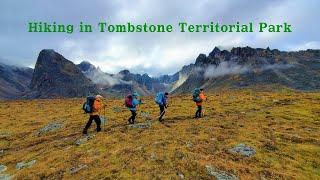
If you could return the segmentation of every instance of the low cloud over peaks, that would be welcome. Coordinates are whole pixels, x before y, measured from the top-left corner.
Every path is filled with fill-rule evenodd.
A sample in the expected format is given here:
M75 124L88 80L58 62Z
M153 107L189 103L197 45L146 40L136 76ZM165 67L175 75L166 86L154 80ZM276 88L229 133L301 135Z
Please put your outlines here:
M0 29L0 55L2 62L24 66L34 65L41 49L53 49L62 54L68 59L78 63L84 60L88 60L98 66L105 72L116 73L123 69L128 69L135 73L147 73L153 76L164 74L171 74L178 71L181 66L193 62L200 52L207 53L211 51L214 46L230 47L237 46L268 47L283 50L298 50L306 48L319 48L320 37L317 31L320 25L314 22L314 17L318 16L319 1L313 0L306 2L297 0L289 1L228 1L171 1L167 0L163 1L99 1L64 1L60 0L47 2L36 0L31 1L3 0L0 4L0 21L2 25ZM118 24L130 22L135 23L171 24L175 26L182 21L195 24L206 24L212 21L228 24L238 22L244 23L255 22L280 23L287 22L292 24L293 29L292 33L193 33L182 33L178 32L166 33L100 33L96 31L91 33L75 33L71 34L61 33L28 33L26 25L28 21L53 22L78 25L81 21L87 23L95 25L102 20L114 24Z

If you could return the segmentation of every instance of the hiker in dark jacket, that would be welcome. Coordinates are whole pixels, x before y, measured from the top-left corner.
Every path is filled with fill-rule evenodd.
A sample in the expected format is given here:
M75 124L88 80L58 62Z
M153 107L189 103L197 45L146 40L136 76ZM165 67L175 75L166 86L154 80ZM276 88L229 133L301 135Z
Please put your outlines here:
M164 92L160 92L157 94L156 101L156 102L159 106L160 112L159 119L160 123L163 119L161 118L163 117L165 113L165 109L168 107L168 103L167 102L169 93L168 92L162 93Z
M129 124L133 124L135 123L135 119L137 114L136 112L137 110L137 106L140 104L142 104L142 102L143 101L139 100L138 99L139 94L136 92L135 91L132 95L132 107L129 107L129 109L131 113L131 117L128 119L129 123Z
M96 131L99 132L101 131L101 121L99 115L99 114L101 110L104 106L102 101L103 97L100 95L96 95L95 98L94 102L92 106L93 110L94 111L90 113L90 116L88 121L84 129L83 130L83 134L87 134L87 131L91 125L93 120L94 120L97 126Z

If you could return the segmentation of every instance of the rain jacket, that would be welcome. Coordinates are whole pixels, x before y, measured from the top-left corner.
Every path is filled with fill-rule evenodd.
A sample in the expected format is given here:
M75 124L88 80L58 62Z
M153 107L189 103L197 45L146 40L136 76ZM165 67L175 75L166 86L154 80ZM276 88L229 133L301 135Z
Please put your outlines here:
M135 110L133 111L137 110L137 105L141 104L141 100L140 102L136 97L133 97L132 103L133 107L128 109L133 110Z
M92 115L99 115L99 111L100 112L104 105L103 104L102 99L98 98L97 97L94 101L93 106L93 112L89 114Z
M207 100L206 99L206 98L203 92L202 91L199 95L199 97L201 101L200 102L196 102L197 107L198 106L201 106L203 101Z

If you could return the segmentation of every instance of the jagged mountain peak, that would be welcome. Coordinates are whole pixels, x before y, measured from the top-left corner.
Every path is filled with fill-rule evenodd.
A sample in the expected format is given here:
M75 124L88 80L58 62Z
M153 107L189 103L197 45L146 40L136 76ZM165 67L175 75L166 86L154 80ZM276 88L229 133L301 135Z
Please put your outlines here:
M86 71L90 69L95 69L96 67L88 61L82 61L81 63L77 65L82 71Z
M320 88L319 84L320 80L319 70L320 66L320 50L293 51L291 52L280 51L276 49L271 50L269 47L265 48L254 48L248 46L244 47L234 47L229 51L225 50L221 51L216 48L207 56L204 54L200 54L195 60L195 64L190 64L188 71L184 71L184 67L179 73L179 81L182 82L174 92L180 93L183 92L189 92L195 87L205 87L206 89L210 89L222 87L236 87L251 86L263 84L276 84L295 89L304 90L319 90Z
M28 97L35 98L61 97L81 97L86 96L92 93L98 93L99 91L90 79L86 78L79 68L72 62L68 60L60 54L50 49L43 49L39 54L33 74L32 79L30 85L31 91L28 95Z
M122 70L117 74L125 75L129 75L131 72L129 70L125 69L126 70Z

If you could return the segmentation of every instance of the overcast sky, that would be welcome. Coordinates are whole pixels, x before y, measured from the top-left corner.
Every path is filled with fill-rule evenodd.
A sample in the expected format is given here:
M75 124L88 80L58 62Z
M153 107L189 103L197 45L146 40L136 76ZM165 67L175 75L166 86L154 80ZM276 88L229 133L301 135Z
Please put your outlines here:
M228 49L235 46L268 47L272 49L276 48L281 50L320 49L320 38L318 18L319 14L320 1L314 0L307 1L299 0L282 1L278 0L261 1L243 0L215 0L182 0L178 1L166 0L149 1L145 0L110 1L100 0L21 0L0 0L0 62L11 64L34 67L39 52L43 49L53 49L75 63L86 60L101 68L104 72L115 73L123 69L128 69L136 73L146 73L156 76L162 74L173 73L179 70L182 66L193 62L200 52L207 54L216 46ZM55 22L61 24L72 24L76 26L82 21L96 26L99 21L104 21L116 24L129 22L136 23L171 24L175 26L181 21L197 24L215 22L229 24L238 22L246 24L252 21L256 24L262 21L269 23L280 23L287 22L292 25L292 33L203 33L183 33L179 32L165 33L102 33L98 32L86 33L75 32L71 34L63 33L29 33L27 27L29 21Z

